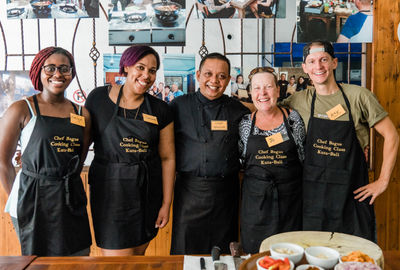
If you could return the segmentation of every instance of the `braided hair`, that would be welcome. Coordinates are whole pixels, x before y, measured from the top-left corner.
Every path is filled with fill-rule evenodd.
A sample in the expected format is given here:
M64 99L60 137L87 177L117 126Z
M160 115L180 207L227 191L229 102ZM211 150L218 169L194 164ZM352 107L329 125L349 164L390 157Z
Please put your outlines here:
M41 80L41 70L45 62L51 55L56 54L60 54L65 55L69 59L71 67L72 67L72 80L76 75L74 59L71 53L70 53L66 50L60 47L48 47L38 52L32 62L29 74L29 76L35 89L39 91L43 91L43 86Z

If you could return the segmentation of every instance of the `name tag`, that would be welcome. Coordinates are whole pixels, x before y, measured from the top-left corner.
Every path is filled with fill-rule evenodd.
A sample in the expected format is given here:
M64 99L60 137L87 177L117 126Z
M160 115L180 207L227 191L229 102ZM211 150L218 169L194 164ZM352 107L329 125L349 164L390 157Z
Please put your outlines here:
M279 144L283 142L283 138L281 133L279 133L281 132L277 133L273 135L266 137L265 139L269 147L271 147Z
M326 112L330 120L334 120L341 116L345 114L346 112L341 104L339 104L337 105L328 111Z
M247 90L243 89L238 89L238 97L241 98L248 98L249 96Z
M85 127L85 118L83 116L72 113L70 113L70 122L73 124L78 125L84 127Z
M216 131L227 131L228 129L228 125L227 120L212 120L211 123L211 130Z
M157 125L158 125L158 121L156 116L149 115L144 113L142 113L143 119L146 122L151 123Z

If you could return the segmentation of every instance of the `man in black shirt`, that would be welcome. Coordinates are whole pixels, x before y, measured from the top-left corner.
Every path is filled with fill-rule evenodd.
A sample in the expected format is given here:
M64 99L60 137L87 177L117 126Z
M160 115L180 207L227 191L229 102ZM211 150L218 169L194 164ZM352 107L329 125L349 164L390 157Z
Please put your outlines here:
M226 57L218 53L212 53L203 58L196 76L201 90L174 99L171 105L174 113L177 169L174 204L171 254L208 254L214 245L220 246L222 253L229 253L229 242L237 240L238 234L238 209L239 189L238 172L240 168L238 146L238 125L243 115L251 112L239 102L223 94L230 81L230 62Z

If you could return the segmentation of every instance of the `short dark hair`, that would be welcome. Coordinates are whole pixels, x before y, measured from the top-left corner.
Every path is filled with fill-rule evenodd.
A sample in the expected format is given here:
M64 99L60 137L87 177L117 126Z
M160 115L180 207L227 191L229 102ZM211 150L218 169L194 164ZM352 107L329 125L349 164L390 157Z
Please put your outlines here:
M229 59L225 56L219 53L211 53L202 58L202 59L199 66L199 70L203 69L202 68L202 67L207 59L218 59L223 61L227 63L228 65L228 75L230 75L230 71L231 65Z
M126 67L132 66L134 65L140 60L146 56L150 54L154 55L156 59L157 66L157 70L159 69L160 65L160 59L158 54L152 47L143 45L133 45L135 46L128 47L123 53L121 57L119 67L120 67L119 74L123 75L127 75L124 69Z
M316 40L318 41L314 41L307 43L303 49L303 62L305 63L307 57L310 53L310 48L313 46L322 46L324 47L324 51L328 53L332 58L336 58L334 55L334 49L332 44L331 43L331 42L324 40Z

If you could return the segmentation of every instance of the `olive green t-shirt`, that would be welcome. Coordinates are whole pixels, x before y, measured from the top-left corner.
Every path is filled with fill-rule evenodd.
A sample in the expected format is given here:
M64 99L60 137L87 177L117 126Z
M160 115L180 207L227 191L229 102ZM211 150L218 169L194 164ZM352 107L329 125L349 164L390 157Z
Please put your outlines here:
M388 114L379 103L375 95L369 89L355 85L345 84L341 84L342 88L350 103L352 116L355 126L357 137L362 148L369 145L369 127L373 127L377 123L387 116ZM328 119L326 112L340 103L345 110L347 112L335 120L342 121L348 121L349 119L347 107L341 91L339 91L331 95L316 95L315 107L314 112L314 117L319 118ZM307 89L302 91L297 92L281 102L281 105L288 106L298 111L302 117L307 130L310 116L312 97L315 89Z

